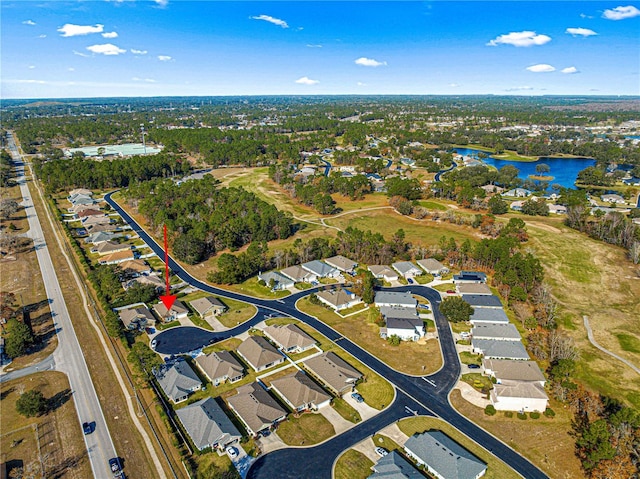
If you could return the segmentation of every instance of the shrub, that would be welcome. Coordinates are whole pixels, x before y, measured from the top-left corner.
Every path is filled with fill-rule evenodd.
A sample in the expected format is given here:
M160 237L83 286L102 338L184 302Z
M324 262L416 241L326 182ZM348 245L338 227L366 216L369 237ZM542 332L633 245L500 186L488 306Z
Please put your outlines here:
M545 412L544 410L544 415L547 417L553 417L555 416L555 412L550 408L546 408Z
M395 346L399 346L401 342L401 338L397 335L391 335L391 336L387 338L387 341L390 345Z
M504 416L508 418L512 418L513 416L513 412L511 411L505 411L504 414Z
M527 417L526 413L518 413L517 415L518 419L525 420L527 419Z
M492 416L496 414L497 411L493 405L490 404L486 406L484 411L486 415Z
M529 415L531 419L539 419L540 417L540 413L536 411L533 411L532 413L531 411Z
M26 417L32 417L42 415L47 409L47 402L42 393L36 390L31 390L21 395L16 402L15 406L18 413Z

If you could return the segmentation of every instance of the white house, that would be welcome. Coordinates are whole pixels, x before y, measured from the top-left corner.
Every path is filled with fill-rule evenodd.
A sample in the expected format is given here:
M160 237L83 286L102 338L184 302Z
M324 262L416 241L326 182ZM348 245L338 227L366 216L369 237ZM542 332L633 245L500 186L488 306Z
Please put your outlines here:
M284 290L293 287L295 283L292 279L276 271L269 271L271 272L259 273L258 275L258 279L264 281L268 287L270 284L273 279L273 284L272 291L280 290Z
M317 260L312 261L308 262L301 265L303 269L315 275L319 278L335 278L339 277L341 273L338 269L331 266L321 261Z
M543 387L537 382L532 382L505 380L498 384L495 384L493 388L490 392L491 402L497 410L530 412L533 411L543 412L547 408L548 402L548 397L545 392Z
M357 263L341 255L337 255L324 260L325 263L337 269L342 272L350 273L354 272L358 265Z
M304 269L299 265L296 265L283 269L280 272L281 274L295 282L302 282L310 283L318 281L317 275L314 274Z
M423 259L417 261L417 264L424 270L428 273L436 276L446 274L450 270L441 263L433 258L427 258Z
M362 299L350 291L342 289L337 290L321 291L317 293L317 298L323 303L327 305L336 311L347 309L362 302Z
M415 309L417 305L417 301L410 292L377 291L375 295L374 303L376 307L381 307L385 306L390 307L396 306L397 307L413 308Z
M373 274L376 279L382 279L387 282L396 281L399 279L398 273L390 267L386 265L372 265L368 266L368 270Z
M396 262L391 265L400 275L406 279L412 278L419 275L423 274L423 271L411 262L407 261L400 262Z

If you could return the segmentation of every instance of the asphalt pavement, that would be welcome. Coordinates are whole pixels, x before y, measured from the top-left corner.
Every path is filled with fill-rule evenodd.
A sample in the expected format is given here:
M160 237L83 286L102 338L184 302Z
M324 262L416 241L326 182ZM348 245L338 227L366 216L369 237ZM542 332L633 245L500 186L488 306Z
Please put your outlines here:
M542 471L507 445L461 415L449 404L448 395L460 376L460 365L451 328L439 309L441 298L438 291L419 285L411 285L388 289L392 291L408 291L426 298L431 302L443 356L443 367L434 374L424 377L405 375L393 369L319 320L296 309L295 302L315 290L306 290L278 300L266 300L232 292L211 286L191 276L169 255L169 268L182 280L206 292L252 304L267 312L290 317L303 321L333 341L341 340L337 344L393 384L397 390L398 397L406 397L415 403L415 409L421 414L435 415L452 425L501 459L524 477L534 479L547 477ZM290 448L272 452L258 459L249 471L249 477L256 478L319 477L332 477L326 473L327 464L331 465L340 452L365 438L356 431L369 430L369 424L376 424L370 434L402 417L406 412L403 405L397 404L397 398L394 404L378 415L327 442L336 445L332 448L324 449L324 444L315 448L300 450ZM145 230L112 199L110 192L104 198L160 258L164 257L164 250ZM170 333L174 342L183 328L172 328L155 336L159 346L170 343L161 336ZM246 323L220 334L230 336L247 330L252 325ZM194 343L188 351L194 350L204 345ZM212 337L207 335L207 340L211 341Z

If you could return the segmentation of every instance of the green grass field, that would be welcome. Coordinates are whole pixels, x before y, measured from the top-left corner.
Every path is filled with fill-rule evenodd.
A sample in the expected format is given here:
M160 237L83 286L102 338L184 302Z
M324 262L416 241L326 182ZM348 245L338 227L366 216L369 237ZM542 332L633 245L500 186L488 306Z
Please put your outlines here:
M325 417L320 414L314 413L305 413L297 417L291 415L283 422L278 426L277 433L280 438L288 445L295 446L307 446L319 443L335 435L335 430L333 426Z
M371 467L375 464L363 454L353 449L348 449L343 455L339 457L334 469L334 479L365 479L370 476L372 472Z
M359 413L350 405L342 398L334 398L332 402L332 407L345 419L353 423L359 423L362 419Z

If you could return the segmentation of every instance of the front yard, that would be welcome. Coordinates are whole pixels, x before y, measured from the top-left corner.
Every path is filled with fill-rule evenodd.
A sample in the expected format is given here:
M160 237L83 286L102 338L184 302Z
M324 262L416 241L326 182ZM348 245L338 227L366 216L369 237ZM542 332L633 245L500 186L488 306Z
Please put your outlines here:
M339 458L335 465L334 472L334 479L365 479L370 476L372 472L371 468L374 464L373 462L360 452L353 449L349 449L341 456Z
M289 415L288 418L279 425L277 431L278 436L288 445L295 446L307 446L319 443L335 435L335 430L333 426L325 417L318 413L304 413L297 417L293 414Z

